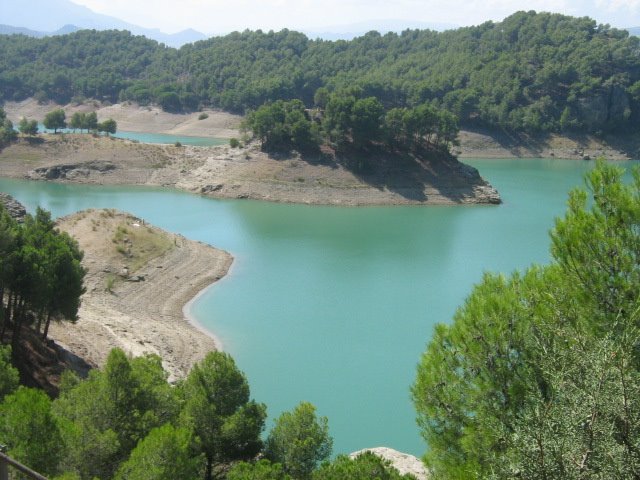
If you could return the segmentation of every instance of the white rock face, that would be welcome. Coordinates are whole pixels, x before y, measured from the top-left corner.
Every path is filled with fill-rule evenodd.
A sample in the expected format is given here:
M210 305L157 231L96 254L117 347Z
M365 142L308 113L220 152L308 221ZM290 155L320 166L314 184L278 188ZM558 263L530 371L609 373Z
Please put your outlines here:
M358 451L350 454L350 458L354 458L363 453L368 451L385 460L390 461L392 466L398 470L402 474L411 474L418 480L427 480L429 476L428 471L421 461L415 456L400 452L390 448L384 447L376 447Z

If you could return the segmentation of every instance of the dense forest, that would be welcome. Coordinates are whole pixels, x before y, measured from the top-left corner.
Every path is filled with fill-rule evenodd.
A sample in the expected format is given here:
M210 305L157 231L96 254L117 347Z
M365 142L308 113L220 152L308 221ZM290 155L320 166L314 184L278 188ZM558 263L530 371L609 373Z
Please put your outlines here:
M19 100L30 96L65 103L73 99L93 98L112 102L130 100L144 104L153 102L170 111L193 110L209 105L242 114L276 100L299 100L310 109L329 94L341 95L344 90L357 89L359 99L375 98L386 111L396 108L415 108L424 104L453 113L462 126L533 132L572 130L595 132L630 129L640 120L640 39L587 18L574 18L558 14L519 12L500 22L442 32L411 30L383 35L374 31L350 41L311 40L301 33L285 30L278 32L246 31L189 44L179 50L119 31L81 31L66 35L37 39L19 35L0 35L0 94L3 100Z

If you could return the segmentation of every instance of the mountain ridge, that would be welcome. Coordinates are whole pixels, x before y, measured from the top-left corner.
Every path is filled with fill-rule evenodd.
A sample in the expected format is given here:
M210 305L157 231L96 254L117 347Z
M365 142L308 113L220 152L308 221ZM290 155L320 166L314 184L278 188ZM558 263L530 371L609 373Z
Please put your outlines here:
M124 21L116 17L97 13L84 6L78 5L68 0L25 0L21 2L3 2L1 9L1 16L5 24L0 27L17 30L9 32L0 31L0 33L19 33L40 38L70 32L62 32L65 26L72 25L77 30L83 29L106 30L126 30L135 35L141 35L169 46L178 48L185 44L206 39L207 35L189 28L172 34L166 33L156 28L147 28Z

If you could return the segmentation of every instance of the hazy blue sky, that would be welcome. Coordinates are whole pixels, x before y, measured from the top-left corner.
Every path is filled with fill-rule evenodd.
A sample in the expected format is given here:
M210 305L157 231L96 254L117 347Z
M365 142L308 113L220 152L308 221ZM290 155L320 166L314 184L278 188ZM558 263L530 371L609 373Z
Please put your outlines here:
M621 27L640 26L640 0L424 0L72 0L78 4L84 5L97 12L114 16L145 27L159 28L169 33L190 27L205 33L222 33L240 29L263 29L300 28L311 29L370 20L395 19L468 25L478 24L488 20L499 20L518 10L552 11L577 16L590 16L599 22Z

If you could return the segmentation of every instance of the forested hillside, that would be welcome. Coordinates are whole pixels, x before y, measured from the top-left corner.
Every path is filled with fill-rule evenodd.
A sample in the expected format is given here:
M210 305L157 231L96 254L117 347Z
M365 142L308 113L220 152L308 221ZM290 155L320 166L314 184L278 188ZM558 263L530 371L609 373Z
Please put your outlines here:
M311 107L328 93L359 86L361 98L376 97L387 110L396 107L411 108L428 103L456 114L461 125L531 132L573 130L595 132L630 129L640 118L640 39L624 31L597 24L594 20L546 13L519 12L498 23L488 22L481 25L443 32L407 30L400 34L371 32L351 41L310 40L302 34L286 30L280 32L244 31L187 45L178 50L123 32L80 31L69 35L38 39L17 35L0 37L0 94L3 100L18 100L30 96L64 103L77 96L112 101L131 100L143 103L155 102L170 111L193 110L204 104L242 113L271 101L297 99Z

